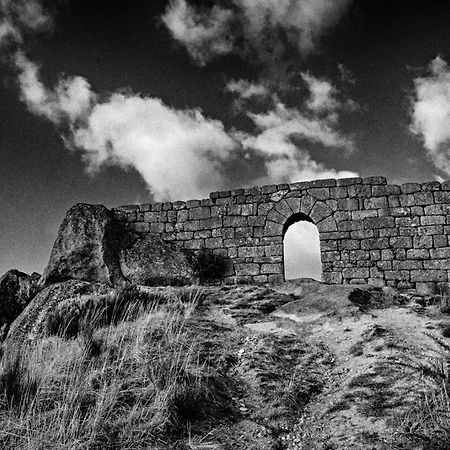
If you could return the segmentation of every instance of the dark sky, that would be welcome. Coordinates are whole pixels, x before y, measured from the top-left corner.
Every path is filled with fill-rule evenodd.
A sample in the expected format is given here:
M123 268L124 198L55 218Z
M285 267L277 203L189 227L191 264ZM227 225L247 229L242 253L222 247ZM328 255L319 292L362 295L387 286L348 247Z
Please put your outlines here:
M89 154L82 145L73 145L71 126L82 130L92 110L73 120L52 116L42 108L38 111L26 97L18 74L26 72L10 62L18 49L40 68L39 77L52 99L45 104L58 109L52 93L59 80L69 77L83 77L96 95L95 105L112 105L115 93L127 99L160 99L167 111L201 110L205 121L213 121L218 139L206 144L188 141L193 155L198 145L204 149L200 159L182 161L176 154L166 160L174 166L174 180L155 197L177 199L180 191L170 186L186 182L176 174L199 179L191 191L206 196L210 190L252 185L267 182L298 181L292 177L308 179L310 172L302 169L305 156L321 165L312 171L315 178L332 171L356 173L361 176L384 175L392 183L450 178L446 163L448 138L444 131L450 82L445 61L450 60L450 1L348 0L330 25L321 30L312 49L299 51L294 40L283 37L273 43L284 47L281 55L271 53L268 59L258 49L256 35L249 40L238 21L230 22L237 35L234 49L200 62L189 53L187 44L176 38L161 19L170 2L150 0L105 1L95 0L67 0L44 3L52 18L52 26L44 30L19 26L23 42L9 42L1 47L3 65L0 71L0 274L11 268L43 272L58 228L68 208L78 202L101 203L107 206L152 201L159 188L155 170L144 165L157 165L171 150L145 137L146 121L139 133L139 145L144 148L147 141L152 157L143 156L141 150L129 160L125 152L137 142L125 142L119 160L111 157L94 172L86 171ZM306 118L353 143L337 149L323 143L323 139L299 132L294 122ZM300 74L308 74L335 87L323 107L304 109L310 93ZM239 112L236 99L244 91L228 92L225 87L231 80L244 80L266 88L266 95L243 98ZM210 158L208 147L224 146L224 153L215 157L221 165L206 165L204 171L218 170L222 175L216 186L208 177L196 174L198 163ZM209 23L212 5L240 13L230 2L190 2L199 24ZM286 108L276 116L289 123L289 128L258 128L252 118L274 111L276 102ZM244 150L244 141L234 134L239 131L255 138L264 130L271 146L284 139L290 146L282 156L255 140ZM168 113L168 125L161 124L161 133L178 135L178 121ZM279 159L299 162L295 170L276 170L270 164ZM215 43L210 36L206 42L195 41L196 47L205 53ZM112 154L120 136L110 138L101 134ZM439 55L441 63L433 75L429 65ZM437 116L443 127L436 129L426 120ZM150 121L153 111L160 119L156 102L147 110ZM424 105L423 115L414 115L413 106ZM234 140L239 148L230 151L226 139ZM133 125L132 112L138 100L125 112ZM419 131L414 135L409 129L416 118ZM418 92L418 79L431 83ZM292 145L299 149L299 155L292 153ZM282 36L283 23L276 32ZM290 4L303 1L285 0ZM184 134L178 142L183 145Z

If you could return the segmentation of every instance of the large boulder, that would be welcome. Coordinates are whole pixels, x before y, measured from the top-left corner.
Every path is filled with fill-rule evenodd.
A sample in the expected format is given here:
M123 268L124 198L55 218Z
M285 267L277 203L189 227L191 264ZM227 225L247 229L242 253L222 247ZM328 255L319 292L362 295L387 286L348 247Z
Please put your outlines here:
M5 273L0 279L0 342L4 340L8 331L10 325L22 312L36 293L38 289L37 284L38 274L33 274L30 276L22 272L13 269Z
M57 283L47 287L38 293L12 324L9 332L4 344L4 349L8 352L14 352L19 351L22 345L36 340L46 334L49 317L51 311L55 310L59 304L66 301L71 298L78 299L83 296L102 295L113 295L114 290L110 285L99 283L90 283L85 281L71 280L61 283Z
M144 237L135 237L129 240L128 245L121 251L120 256L121 269L124 276L133 283L145 285L181 285L194 283L197 279L194 267L194 255L190 252L180 247L175 244L163 241L158 235L149 234Z
M59 230L58 235L52 250L49 262L40 281L41 286L73 279L112 284L117 284L126 281L120 269L119 254L120 249L126 236L126 232L116 220L112 212L102 205L93 205L80 203L74 206L68 211Z

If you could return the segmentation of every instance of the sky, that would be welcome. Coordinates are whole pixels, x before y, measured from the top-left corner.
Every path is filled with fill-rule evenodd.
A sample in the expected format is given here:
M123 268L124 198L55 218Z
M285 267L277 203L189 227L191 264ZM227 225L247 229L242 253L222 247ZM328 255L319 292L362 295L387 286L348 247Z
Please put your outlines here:
M441 0L235 0L122 0L0 0L0 274L13 267L28 272L43 270L65 212L76 202L100 203L112 207L123 204L204 198L216 190L335 177L384 175L391 184L449 179L450 171L450 2Z

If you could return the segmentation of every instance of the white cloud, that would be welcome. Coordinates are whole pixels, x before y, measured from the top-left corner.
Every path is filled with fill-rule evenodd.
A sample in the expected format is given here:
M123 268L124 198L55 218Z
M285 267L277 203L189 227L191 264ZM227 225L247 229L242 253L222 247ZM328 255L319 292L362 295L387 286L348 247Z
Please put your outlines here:
M203 198L224 184L223 163L229 159L237 144L226 132L222 123L206 118L198 109L178 110L171 108L158 99L129 94L115 93L102 103L83 77L61 79L54 90L47 89L40 80L38 66L19 53L16 58L16 65L20 72L18 76L21 92L21 98L32 113L45 117L57 125L65 125L68 129L65 141L68 147L78 149L90 171L95 171L106 165L115 165L125 168L133 168L140 174L157 200Z
M320 113L325 112L329 114L333 113L337 109L341 106L340 102L336 99L337 89L327 80L322 80L314 77L306 73L302 73L301 75L308 87L310 92L310 98L307 100L306 105L309 109L316 113Z
M232 80L227 83L226 90L232 93L238 94L241 99L249 99L253 97L268 97L271 93L270 89L265 85L261 83L253 83L246 80L240 79L242 80Z
M268 178L271 182L290 182L323 178L340 178L356 175L352 172L340 172L330 169L312 159L308 151L296 142L300 139L326 147L351 151L353 147L351 139L341 135L334 127L335 119L321 118L314 116L307 116L295 108L288 108L279 101L271 112L260 114L248 113L249 117L253 120L259 132L254 135L248 134L241 138L244 148L255 150L266 159L266 166Z
M254 54L258 60L268 62L280 57L284 53L287 43L296 47L301 54L305 55L315 50L321 37L328 29L336 24L345 13L352 0L233 0L230 8L213 7L209 9L196 9L184 0L175 0L170 4L162 18L175 40L185 45L192 58L200 64L204 64L216 56L233 52Z
M192 57L199 65L203 65L215 56L230 53L234 46L234 37L230 32L231 24L233 17L233 12L214 5L208 12L201 11L194 8L187 4L185 0L174 0L161 19L171 32L174 39L186 46L188 51Z
M0 0L0 45L13 41L22 44L24 31L28 30L35 31L41 31L50 29L52 25L52 18L47 14L42 5L38 0Z
M65 79L61 79L53 91L47 89L39 79L39 67L34 63L28 60L22 52L18 52L15 57L15 65L19 72L18 77L21 93L21 98L31 111L36 114L43 116L55 123L59 123L65 120L73 123L87 115L96 99L95 95L92 91L88 82L83 77L69 77Z
M427 76L414 79L415 91L412 106L411 116L412 120L411 128L412 132L418 135L423 139L424 145L430 158L438 168L450 175L450 69L446 62L438 56L430 64L429 68L430 72Z
M93 109L85 125L74 131L73 143L84 152L85 157L93 169L104 164L112 164L136 169L142 176L150 190L158 200L202 198L223 185L223 163L228 159L236 146L235 142L227 135L221 122L206 118L197 110L176 110L169 107L160 100L154 98L113 94L107 102L97 104Z

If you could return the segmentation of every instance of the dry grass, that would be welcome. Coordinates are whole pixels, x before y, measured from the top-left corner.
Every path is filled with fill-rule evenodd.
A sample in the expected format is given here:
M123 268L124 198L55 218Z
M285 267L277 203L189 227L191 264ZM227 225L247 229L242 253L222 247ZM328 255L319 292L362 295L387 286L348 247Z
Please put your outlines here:
M127 306L126 310L110 305L110 298L95 303L92 299L79 299L78 306L73 308L68 320L62 320L63 314L53 316L49 331L59 330L58 334L49 336L23 351L15 361L3 360L0 369L0 449L117 449L208 448L207 443L194 445L188 433L189 423L219 416L229 399L227 380L215 374L207 364L199 362L199 351L195 338L185 324L195 309L202 294L199 289L172 291L169 298L157 301L140 300ZM105 315L105 305L109 305L110 311Z

